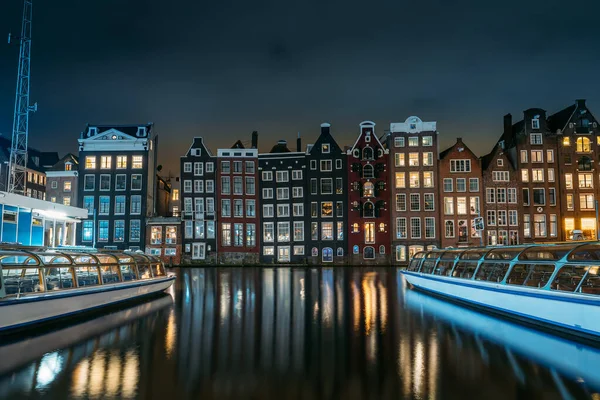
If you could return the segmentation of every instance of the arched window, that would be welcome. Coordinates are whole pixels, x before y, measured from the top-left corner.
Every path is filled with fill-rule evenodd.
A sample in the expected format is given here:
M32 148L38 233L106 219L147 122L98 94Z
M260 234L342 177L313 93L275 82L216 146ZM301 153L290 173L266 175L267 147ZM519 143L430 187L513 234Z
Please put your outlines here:
M358 223L354 223L352 226L352 232L355 233L356 233L360 232L359 228L359 224Z
M385 254L385 247L384 245L380 245L379 248L379 253L381 254Z
M313 257L317 257L318 256L318 252L319 252L317 247L313 247L311 251L311 253Z
M363 217L368 218L375 218L374 205L372 202L368 201L364 203L363 210Z
M385 232L385 223L381 222L379 225L379 231L381 232Z
M374 259L375 257L375 252L373 247L372 246L368 246L364 248L363 253L363 258L366 259Z
M592 160L589 158L591 157L583 156L579 158L578 163L578 167L579 171L591 171L592 169Z
M591 150L591 143L588 137L581 137L577 139L576 144L577 148L577 152L590 152Z
M338 247L337 250L337 256L341 256L340 257L344 255L344 251L342 247Z
M445 222L445 237L448 238L454 238L455 235L454 230L454 221L448 220L446 221Z
M365 147L363 150L363 159L366 160L372 160L374 159L374 155L373 148L369 147Z
M363 187L363 197L373 197L374 195L374 187L373 183L369 182L366 182Z
M363 178L374 178L374 168L372 165L368 164L363 167Z
M327 248L323 248L322 253L322 261L325 262L333 262L333 252L332 248L325 247Z

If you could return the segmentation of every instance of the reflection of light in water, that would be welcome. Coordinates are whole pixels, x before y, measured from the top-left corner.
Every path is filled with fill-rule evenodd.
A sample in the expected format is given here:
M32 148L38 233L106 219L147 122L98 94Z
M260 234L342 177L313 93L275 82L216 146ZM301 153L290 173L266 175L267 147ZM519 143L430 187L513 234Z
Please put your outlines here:
M322 315L322 320L324 327L328 328L332 326L333 304L332 276L332 270L323 271L323 291L322 302L323 306Z
M410 343L408 339L403 336L400 340L399 348L398 363L398 373L401 377L403 382L403 392L404 398L409 398L411 393L411 374Z
M169 315L165 336L165 345L166 355L169 360L173 354L173 350L175 346L176 341L177 329L175 321L175 312L173 308Z
M302 278L299 280L300 284L300 300L305 300L305 280L306 279Z
M316 301L313 307L313 319L315 323L318 323L318 319L319 307L318 302Z
M387 294L387 290L385 286L380 282L378 285L379 298L380 310L380 315L381 327L382 333L385 333L387 323L388 313Z
M430 337L429 354L429 360L428 367L429 379L428 398L436 398L438 366L438 346L437 337L434 332Z
M89 396L92 398L99 398L102 396L104 379L105 367L105 353L101 350L97 350L92 358L89 379Z
M88 358L84 358L76 365L73 371L72 378L72 385L71 392L74 397L83 397L86 391L86 387L88 382L89 368L89 362Z
M220 324L224 325L228 317L231 294L228 279L228 274L221 274L221 291L219 304L220 308Z
M365 311L365 333L367 336L371 334L371 329L376 326L377 310L377 296L376 289L374 283L374 275L371 273L367 273L363 278L362 284L362 288L365 305L364 307Z
M104 394L111 397L116 395L119 389L121 377L121 360L120 355L118 351L113 351L109 358L108 365L108 370L106 374L105 390Z
M138 356L133 350L129 350L125 356L125 364L123 370L123 374L122 389L121 393L122 397L127 398L131 398L135 397L138 383L139 375L139 363Z
M237 319L241 319L242 313L243 304L244 296L242 289L238 289L236 293L234 308L236 312L235 314L236 314Z
M36 388L41 388L51 383L56 377L60 372L62 368L62 357L56 352L45 355L42 359L39 367L37 373L37 383Z
M360 306L360 294L356 282L352 282L352 287L353 311L353 322L354 332L358 332L360 328L360 315L361 311Z
M424 346L420 338L416 338L415 353L413 365L413 390L416 397L421 397L422 393L423 379L425 365L425 353Z

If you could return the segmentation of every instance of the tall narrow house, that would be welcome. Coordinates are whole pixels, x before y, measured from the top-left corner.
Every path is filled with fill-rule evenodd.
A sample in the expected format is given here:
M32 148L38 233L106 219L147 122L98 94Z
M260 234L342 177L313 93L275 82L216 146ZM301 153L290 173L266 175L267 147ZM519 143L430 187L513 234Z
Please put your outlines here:
M254 264L258 262L259 250L258 238L260 233L259 226L259 215L256 210L258 201L257 189L258 179L258 151L256 147L258 133L254 132L252 138L252 148L247 148L238 140L231 149L217 149L217 179L218 183L217 202L220 208L217 240L218 258L221 264Z
M308 214L307 226L308 230L306 239L309 259L312 264L331 263L344 263L347 249L348 215L348 183L347 156L343 149L337 144L330 131L330 124L324 122L321 126L321 133L314 145L309 145L306 156L306 173L307 191L305 195Z
M390 225L389 200L387 159L388 153L375 133L375 122L365 121L360 124L360 133L352 147L347 150L347 164L349 191L348 196L348 222L349 226L348 243L348 258L351 265L370 264L388 264L390 259L390 238L391 234Z
M262 232L260 259L262 263L304 263L307 256L307 236L305 232L307 215L305 211L306 189L306 153L302 151L300 138L298 138L295 152L289 151L286 140L281 140L267 153L259 154L260 192L260 217Z
M556 154L559 135L549 127L545 111L538 108L531 108L523 112L523 119L513 125L509 114L504 118L505 129L500 141L517 167L520 192L519 200L521 217L519 233L520 239L523 243L554 241L559 239L559 226L558 222L561 198L558 194L559 183L556 176L558 165ZM493 215L488 213L487 217L493 218ZM487 222L488 227L493 219Z
M215 262L217 253L216 228L217 219L216 206L217 187L216 182L216 158L205 144L202 137L196 137L185 155L180 158L180 175L179 184L172 191L173 200L181 204L182 256L184 262ZM179 204L177 209L172 208L174 217L179 216Z
M411 116L404 122L391 124L387 142L389 153L391 214L391 219L393 226L390 232L394 254L393 262L399 265L406 265L411 256L417 252L440 245L439 227L436 223L439 219L438 205L439 181L437 176L438 168L438 135L436 122L423 122L419 117Z
M559 226L563 226L561 240L572 240L574 230L581 230L584 239L597 240L596 202L600 195L600 176L596 167L600 160L600 131L598 127L598 122L586 106L585 100L581 100L549 117L549 130L558 134L557 146L558 155L557 160L558 174L556 178L560 183L560 214L563 219L559 222Z
M146 218L153 215L155 205L157 137L154 132L153 124L141 125L88 125L79 140L78 202L80 207L88 209L90 218L82 223L82 228L78 233L77 244L94 245L99 248L140 250L144 246Z
M440 222L442 226L442 234L440 239L441 247L471 247L483 244L483 233L475 229L475 218L481 217L481 205L482 189L481 184L482 172L479 158L465 145L461 138L457 138L456 143L439 154L439 179L443 188L439 198L439 203L438 207L442 215ZM496 222L506 230L507 218L504 214L504 219Z

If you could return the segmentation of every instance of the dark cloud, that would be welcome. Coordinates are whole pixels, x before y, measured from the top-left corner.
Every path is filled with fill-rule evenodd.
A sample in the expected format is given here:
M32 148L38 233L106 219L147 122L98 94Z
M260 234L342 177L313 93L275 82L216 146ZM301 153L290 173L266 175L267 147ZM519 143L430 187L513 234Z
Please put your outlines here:
M246 139L254 129L260 132L261 149L268 150L277 138L293 139L299 130L309 143L318 133L321 121L331 121L334 134L342 144L353 142L360 120L374 120L381 134L393 122L402 121L411 115L438 121L442 145L450 144L457 135L463 137L479 155L488 150L501 129L503 114L538 106L551 112L571 103L576 98L588 98L590 107L600 113L597 46L600 36L596 21L600 3L592 0L571 4L560 0L491 2L456 0L404 1L308 0L303 2L259 1L218 1L106 0L95 2L61 0L35 3L31 98L40 104L39 112L31 117L31 144L41 148L56 148L59 152L76 151L76 139L86 123L154 122L163 139L161 164L176 170L179 155L187 149L193 136L203 135L212 148L229 145L236 138ZM17 55L15 46L0 45L0 132L11 134ZM21 0L5 0L0 11L0 31L20 31Z

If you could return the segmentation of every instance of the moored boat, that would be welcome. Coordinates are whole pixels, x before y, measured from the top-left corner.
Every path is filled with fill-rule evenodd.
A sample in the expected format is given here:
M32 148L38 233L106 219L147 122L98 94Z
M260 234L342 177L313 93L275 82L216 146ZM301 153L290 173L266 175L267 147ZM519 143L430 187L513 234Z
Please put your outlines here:
M132 252L56 250L19 248L21 249L0 249L0 331L12 330L92 310L164 291L171 286L175 278L167 275L163 263L156 257Z
M594 340L600 340L600 242L584 243L577 243L461 249L441 249L417 253L410 262L407 270L402 272L406 279L413 287L441 296L518 319Z

